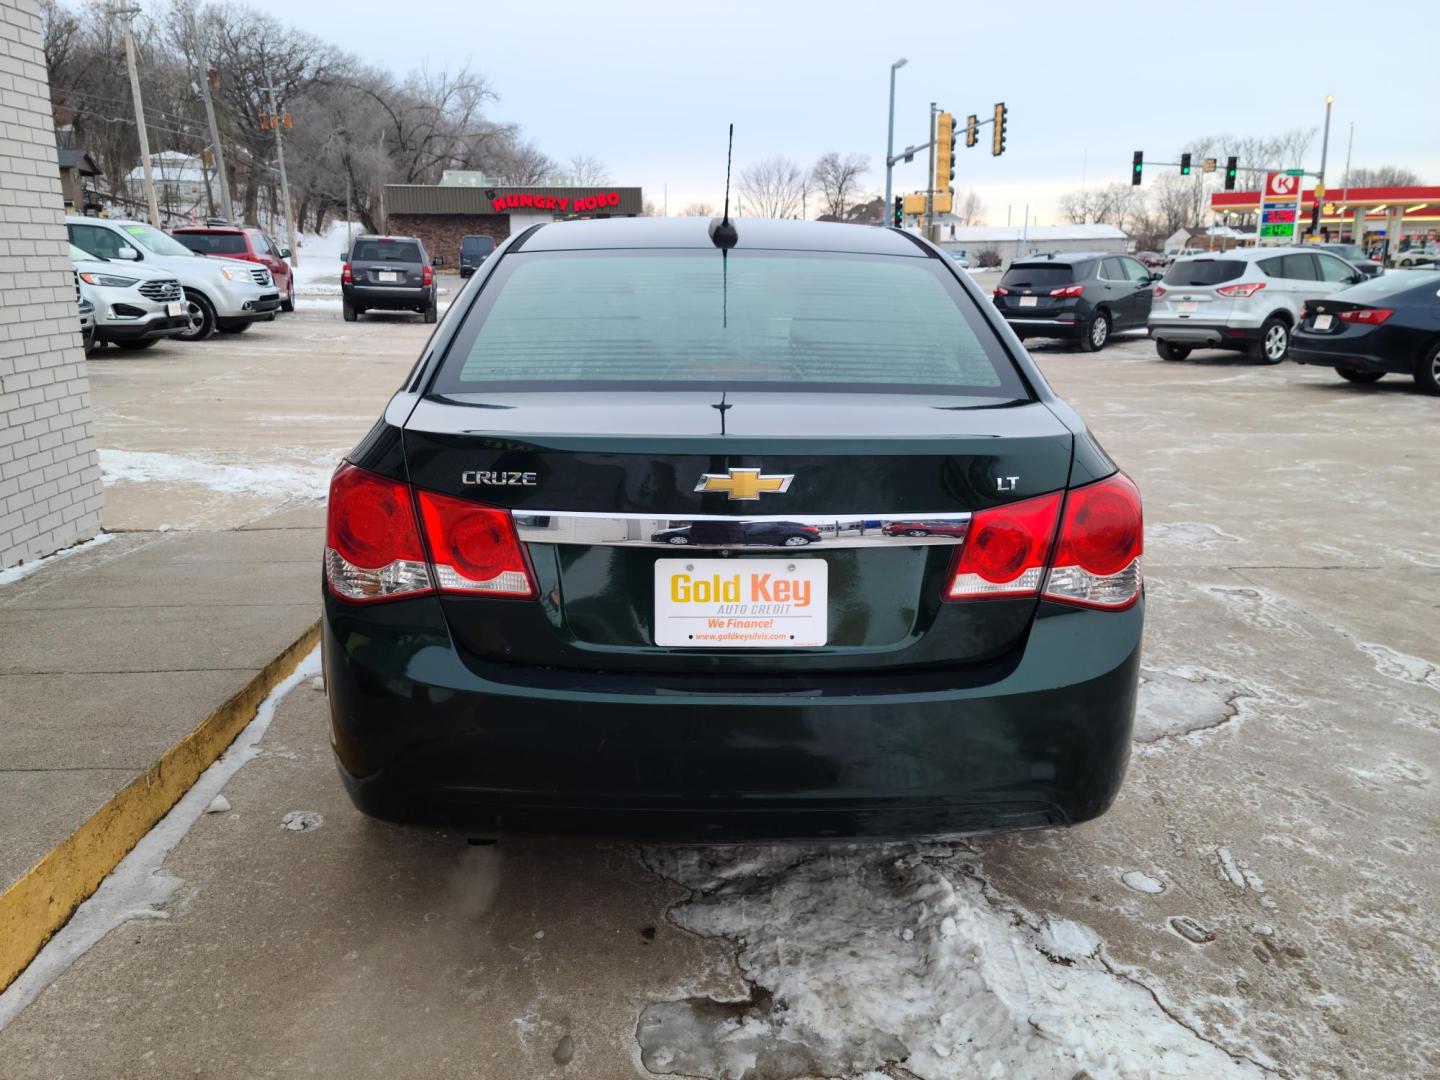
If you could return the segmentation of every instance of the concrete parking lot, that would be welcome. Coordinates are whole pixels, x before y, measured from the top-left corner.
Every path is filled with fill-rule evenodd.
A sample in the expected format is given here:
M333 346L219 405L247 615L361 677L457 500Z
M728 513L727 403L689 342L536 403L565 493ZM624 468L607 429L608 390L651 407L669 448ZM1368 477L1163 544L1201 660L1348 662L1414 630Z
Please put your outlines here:
M1145 338L1120 339L1099 355L1034 341L1035 358L1146 495L1148 606L1145 679L1131 770L1122 798L1106 817L1073 830L915 844L678 848L546 839L473 846L464 836L371 823L351 809L332 771L323 694L303 668L244 758L207 777L72 924L98 941L61 934L37 963L47 974L0 997L0 1077L342 1076L883 1078L1137 1076L1423 1076L1440 1069L1434 974L1440 967L1437 770L1440 766L1440 481L1439 404L1397 377L1359 388L1317 368L1255 366L1236 354L1198 353L1183 363L1161 361ZM279 511L313 521L333 462L370 426L431 330L406 315L349 324L319 305L243 335L130 355L108 350L90 364L111 530L225 532Z

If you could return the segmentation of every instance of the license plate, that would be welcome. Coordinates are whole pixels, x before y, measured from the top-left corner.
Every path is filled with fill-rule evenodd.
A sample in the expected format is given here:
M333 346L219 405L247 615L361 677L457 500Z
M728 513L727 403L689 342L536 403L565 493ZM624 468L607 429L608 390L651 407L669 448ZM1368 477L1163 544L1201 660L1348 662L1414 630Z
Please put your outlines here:
M1196 312L1198 308L1198 304L1192 301L1190 302L1179 302L1178 309L1181 314L1191 314Z
M392 283L398 281L398 276L397 272L391 271L379 271L377 275L379 281Z
M828 565L823 558L777 559L658 559L654 565L654 636L656 645L707 648L786 648L824 645L827 639Z
M1037 306L1037 297L1033 296L1022 296L1019 300L1019 306L1024 307L1033 307Z
M1313 329L1318 331L1321 330L1327 330L1331 327L1333 320L1333 316L1329 314L1322 314L1315 316L1313 322Z
M168 316L182 316L186 314L186 306L184 302L177 301L166 303L166 312Z

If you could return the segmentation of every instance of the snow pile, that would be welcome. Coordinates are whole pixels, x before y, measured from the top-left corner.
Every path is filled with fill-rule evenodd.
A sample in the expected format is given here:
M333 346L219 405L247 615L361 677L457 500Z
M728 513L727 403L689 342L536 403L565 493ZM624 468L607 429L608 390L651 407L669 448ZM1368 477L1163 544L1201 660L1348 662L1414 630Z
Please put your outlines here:
M102 533L89 540L81 542L43 557L0 570L0 586L8 585L29 576L48 564L65 559L97 546L109 542L114 534Z
M280 495L299 498L325 498L335 464L346 451L340 450L323 456L323 463L303 466L223 461L215 458L189 457L161 452L154 452L101 449L99 453L103 484L108 487L121 482L142 483L179 483L198 484L224 494Z
M656 849L645 853L650 868L694 892L669 912L673 922L694 934L735 939L740 972L751 986L750 998L736 1003L694 998L652 1004L636 1028L644 1065L652 1071L713 1078L856 1077L903 1061L904 1075L930 1080L947 1077L1229 1077L1261 1076L1250 1061L1234 1058L1167 1016L1147 989L1108 966L1095 933L1071 920L1042 919L994 900L961 849L935 844L823 848Z
M1143 668L1139 687L1133 738L1138 743L1153 743L1165 738L1218 727L1235 718L1243 717L1246 706L1258 697L1252 690L1215 671L1191 666L1181 666L1171 669Z
M340 296L341 291L340 280L342 257L347 249L346 221L336 220L331 222L323 234L305 233L299 237L298 266L294 267L295 292L297 297ZM366 231L359 222L351 223L351 232L356 235Z

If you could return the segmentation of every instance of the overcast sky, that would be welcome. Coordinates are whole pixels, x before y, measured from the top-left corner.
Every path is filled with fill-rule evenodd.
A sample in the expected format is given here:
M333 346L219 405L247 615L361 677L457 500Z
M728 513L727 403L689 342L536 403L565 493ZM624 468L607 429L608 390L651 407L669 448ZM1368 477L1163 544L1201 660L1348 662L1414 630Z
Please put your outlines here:
M434 70L473 65L490 78L499 96L492 116L520 124L528 137L558 161L580 152L600 158L616 184L643 186L646 198L677 213L693 200L718 203L723 192L725 125L736 123L736 164L779 153L807 165L828 149L870 155L869 187L882 190L889 64L903 55L909 62L897 75L896 146L925 141L930 100L957 114L988 115L1001 99L1011 111L1006 154L993 159L985 132L979 147L958 152L956 190L974 187L987 204L989 224L1005 224L1008 203L1017 225L1027 201L1040 222L1054 221L1056 199L1070 189L1128 180L1133 149L1169 161L1192 136L1226 132L1259 135L1323 122L1325 94L1335 94L1328 173L1332 186L1340 181L1352 122L1355 165L1398 164L1440 183L1440 129L1435 110L1440 1L1370 3L1307 1L1104 2L795 4L777 0L716 5L626 0L420 0L247 0L256 6L398 72L425 65ZM925 160L896 168L897 191L924 187ZM1319 168L1319 138L1305 167Z

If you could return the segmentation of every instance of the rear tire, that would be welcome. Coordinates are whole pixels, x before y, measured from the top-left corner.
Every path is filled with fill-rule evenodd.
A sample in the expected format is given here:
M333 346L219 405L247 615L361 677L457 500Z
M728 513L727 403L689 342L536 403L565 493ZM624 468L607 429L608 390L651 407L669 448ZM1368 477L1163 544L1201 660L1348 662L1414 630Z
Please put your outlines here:
M187 289L185 293L186 313L190 324L176 336L180 339L188 342L205 341L214 334L216 327L216 317L212 305L202 294Z
M1385 372L1377 372L1355 369L1337 368L1336 371L1339 376L1350 382L1358 384L1371 384L1377 382L1384 377Z
M1163 359L1173 361L1182 361L1188 358L1192 351L1191 347L1185 346L1162 340L1156 340L1156 347L1158 355Z
M1097 311L1084 330L1080 339L1080 347L1082 351L1091 352L1097 352L1104 348L1109 339L1111 328L1110 319L1107 313L1103 311Z
M1424 392L1431 395L1440 395L1440 342L1436 342L1423 356L1416 367L1414 376L1417 386Z
M1273 316L1263 323L1258 340L1251 343L1247 351L1251 361L1266 364L1278 364L1287 358L1290 339L1289 326L1281 319Z
M357 314L356 310L349 301L342 301L342 312L344 321L353 322L357 321Z
M425 309L423 316L425 323L430 324L436 323L438 318L438 308L436 303L432 303L429 307Z

